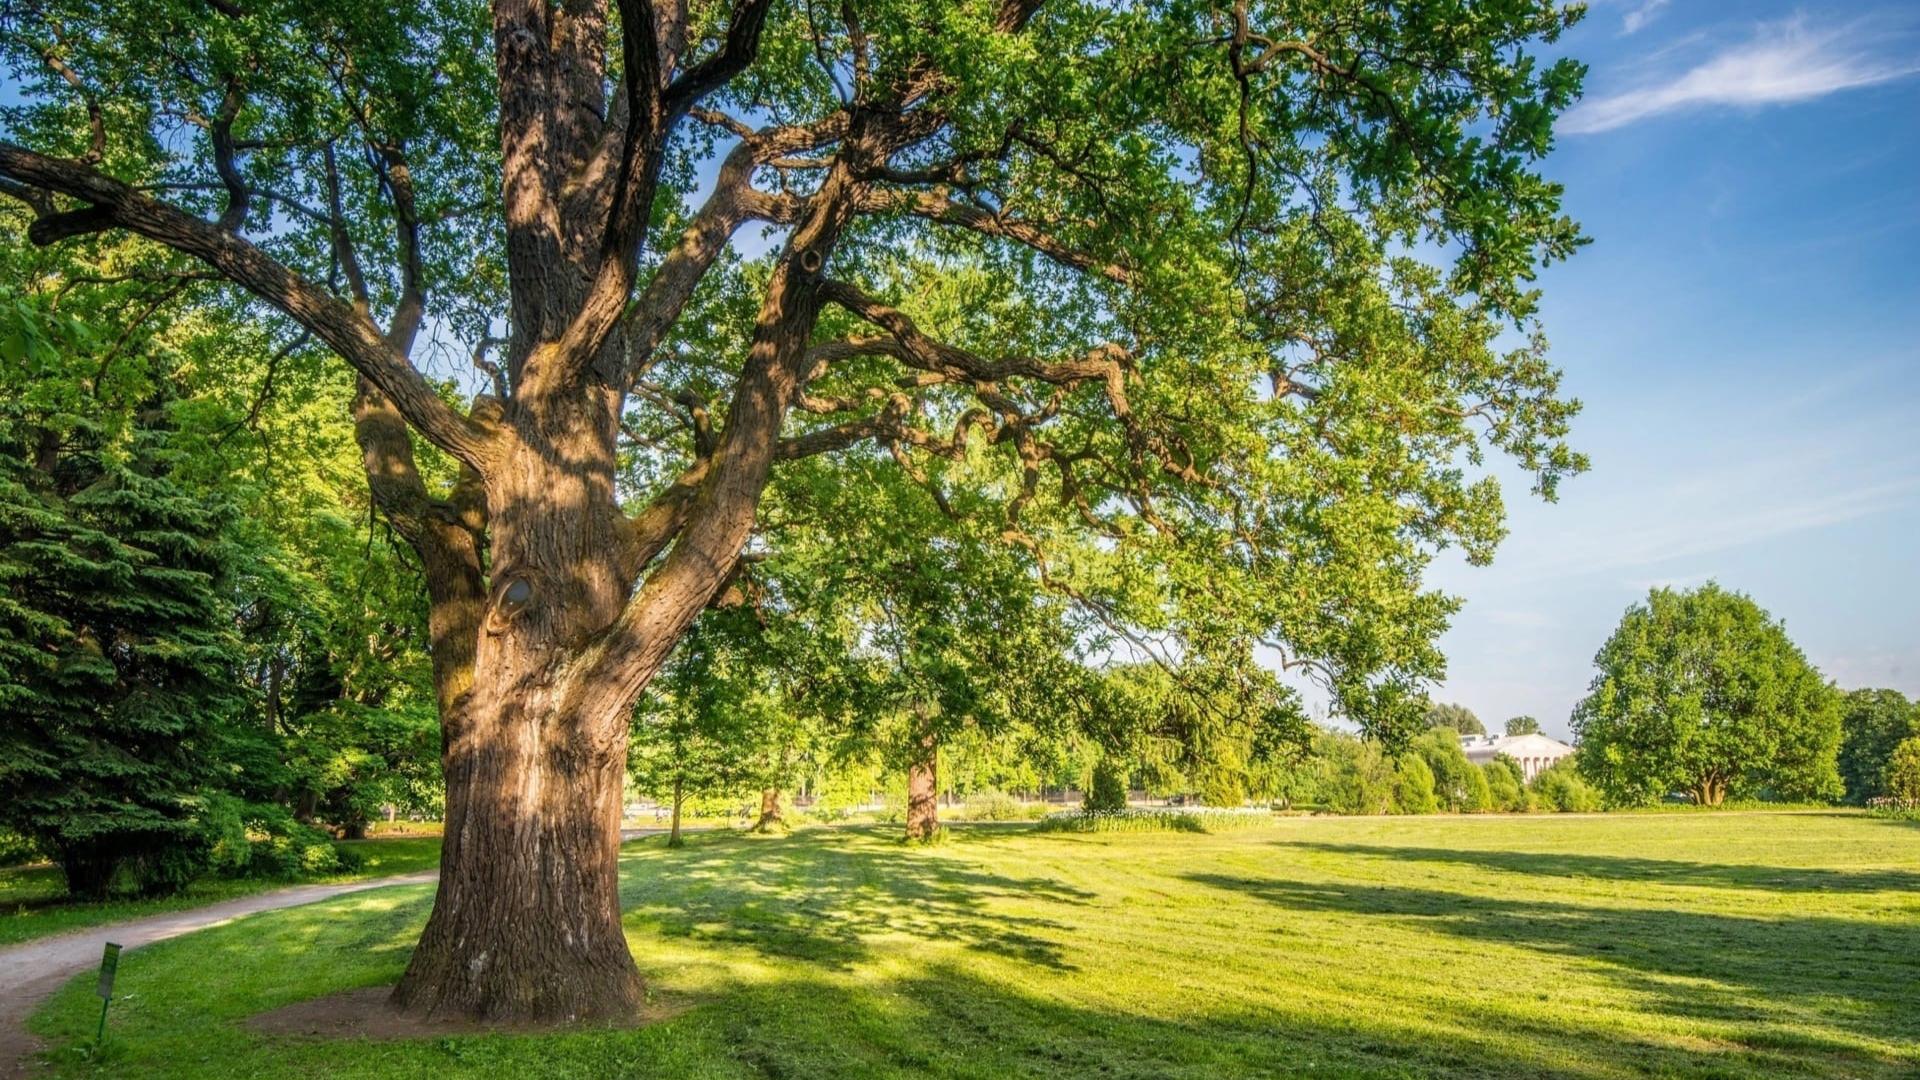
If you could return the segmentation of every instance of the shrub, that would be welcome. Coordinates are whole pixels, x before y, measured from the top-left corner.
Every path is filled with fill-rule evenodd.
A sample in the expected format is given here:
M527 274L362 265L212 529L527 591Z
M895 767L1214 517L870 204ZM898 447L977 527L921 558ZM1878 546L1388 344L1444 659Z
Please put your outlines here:
M10 831L0 829L0 867L8 867L38 861L44 857L34 846L30 840Z
M1127 803L1126 778L1119 762L1110 757L1103 757L1094 767L1090 786L1083 804L1083 809L1090 812L1106 812L1125 810Z
M992 789L969 794L956 816L961 819L972 821L993 821L998 822L1026 820L1029 816L1027 808L1013 796L1001 791Z
M349 868L361 856L345 856L326 831L299 821L285 808L271 804L250 803L230 796L218 795L206 798L198 818L202 838L201 857L203 869L231 877L285 879L332 874Z
M1391 764L1375 743L1336 733L1329 733L1316 741L1316 752L1324 762L1325 771L1319 787L1324 808L1332 813L1352 815L1384 814L1390 812L1393 804L1394 771Z
M1889 756L1883 775L1884 797L1909 807L1920 806L1920 734L1905 739L1897 745Z
M1203 833L1250 827L1271 821L1271 814L1265 810L1135 808L1119 811L1089 812L1084 810L1050 815L1038 824L1037 832L1076 832L1080 833L1169 831Z
M1510 759L1496 759L1478 768L1488 791L1490 809L1500 812L1518 812L1527 809L1524 789L1518 770L1510 764Z
M1416 753L1407 753L1398 758L1393 787L1393 806L1395 811L1402 814L1429 814L1437 812L1439 805L1434 788L1434 774L1424 757Z
M1464 813L1486 813L1495 810L1491 789L1485 772L1470 763L1466 783L1466 796L1459 808Z
M1412 750L1424 759L1432 773L1434 794L1440 809L1459 812L1482 812L1489 808L1484 778L1476 767L1469 761L1460 747L1458 733L1447 727L1430 729L1413 741Z
M1558 812L1590 812L1600 809L1600 795L1578 775L1570 763L1570 758L1536 775L1531 790L1538 800L1540 809Z

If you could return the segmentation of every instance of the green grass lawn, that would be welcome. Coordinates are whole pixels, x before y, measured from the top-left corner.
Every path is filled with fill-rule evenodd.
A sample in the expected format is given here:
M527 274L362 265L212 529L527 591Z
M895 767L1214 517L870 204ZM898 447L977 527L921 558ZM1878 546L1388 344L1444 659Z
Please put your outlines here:
M201 880L178 895L154 898L120 898L102 902L69 903L58 868L42 865L0 869L0 946L54 934L165 912L201 906L223 900L286 886L288 881L251 878ZM301 885L318 881L352 881L429 869L438 865L440 842L438 836L343 842L340 846L363 853L364 864L349 874L302 880Z
M110 1046L96 1062L81 1059L99 1007L86 978L69 985L34 1021L59 1043L57 1074L162 1077L1107 1077L1375 1076L1380 1077L1894 1077L1920 1072L1920 827L1845 813L1296 819L1229 833L1040 834L1024 828L958 829L946 845L910 850L879 829L812 829L773 839L705 833L675 852L653 838L630 845L625 859L628 938L670 1018L638 1031L460 1037L385 1043L270 1040L239 1026L242 1017L307 997L393 981L428 910L429 887L396 888L263 916L140 950L123 958Z

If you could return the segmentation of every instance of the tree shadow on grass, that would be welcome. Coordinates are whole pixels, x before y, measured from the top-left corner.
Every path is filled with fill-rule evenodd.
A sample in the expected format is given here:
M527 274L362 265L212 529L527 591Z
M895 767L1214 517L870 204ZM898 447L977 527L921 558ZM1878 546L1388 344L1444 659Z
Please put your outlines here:
M1519 874L1643 882L1651 884L1708 886L1778 892L1920 892L1920 872L1899 870L1836 870L1716 863L1589 854L1411 847L1285 840L1285 847L1341 855L1359 855L1387 859L1469 865Z
M1253 896L1293 910L1320 911L1412 920L1422 929L1473 940L1589 961L1622 987L1647 996L1663 1014L1750 1025L1781 1018L1783 1013L1817 1014L1818 1023L1875 1039L1911 1043L1920 1040L1920 928L1911 923L1880 923L1829 917L1759 918L1676 910L1591 906L1551 901L1486 897L1448 891L1343 882L1310 882L1194 873L1187 880Z
M990 909L996 899L1069 905L1086 903L1092 895L1050 879L1007 876L984 871L937 849L918 853L866 829L809 830L772 840L710 834L691 839L686 847L629 861L620 897L628 918L641 917L663 935L746 945L770 956L799 959L843 970L874 953L878 940L894 934L958 942L966 947L1060 970L1070 970L1060 942L1071 928L1052 918Z
M959 965L934 965L922 975L869 985L826 976L729 987L706 998L697 1013L721 1025L720 1040L751 1075L771 1077L1099 1077L1108 1080L1211 1080L1224 1077L1509 1078L1580 1080L1633 1077L1898 1076L1899 1063L1807 1046L1685 1045L1668 1038L1587 1025L1579 1020L1516 1022L1491 1002L1487 1010L1451 1018L1385 1009L1366 1015L1320 1016L1310 1010L1263 1007L1232 994L1170 1010L1089 1004L1038 980L1016 987L982 978Z

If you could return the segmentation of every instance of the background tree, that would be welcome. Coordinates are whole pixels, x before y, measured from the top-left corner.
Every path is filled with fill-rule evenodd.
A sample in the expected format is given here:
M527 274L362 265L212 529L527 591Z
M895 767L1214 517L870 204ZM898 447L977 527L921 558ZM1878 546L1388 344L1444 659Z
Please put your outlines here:
M1692 591L1654 589L1644 604L1633 605L1594 659L1599 671L1572 717L1579 741L1578 768L1615 805L1653 803L1671 792L1684 792L1700 805L1718 805L1728 794L1799 799L1830 798L1842 792L1834 761L1840 740L1841 699L1786 635L1750 598L1710 583Z
M218 543L227 556L222 602L231 608L240 653L234 673L242 707L211 710L191 761L170 753L138 764L162 770L183 767L173 780L192 797L190 815L210 835L252 831L225 845L209 869L224 873L279 874L328 869L335 857L323 838L295 823L324 818L351 834L383 803L438 811L438 730L432 712L418 579L368 523L365 487L344 406L352 386L314 350L230 319L203 273L169 269L149 244L106 236L78 246L36 250L0 227L0 400L19 429L36 432L35 462L44 467L72 449L115 463L158 452L164 480L186 502L225 509ZM19 222L23 215L0 203L0 220Z
M780 702L764 678L765 672L729 638L727 627L708 624L690 633L656 686L635 712L635 735L629 745L629 770L636 790L671 807L669 846L680 846L682 809L688 799L738 799L763 789L768 743L780 726Z
M1395 759L1392 792L1392 812L1404 814L1429 814L1437 812L1440 808L1434 785L1434 776L1424 757L1417 753L1407 752Z
M137 432L126 460L83 423L61 428L29 421L11 401L0 403L0 663L0 793L0 822L55 858L74 896L102 898L124 868L144 893L177 890L205 867L205 839L195 813L216 770L219 732L244 706L232 595L231 506L200 499L170 480L162 432Z
M1251 794L1270 794L1267 770L1300 761L1308 752L1314 734L1297 694L1246 655L1220 658L1190 656L1172 667L1145 660L1106 668L1089 710L1088 730L1107 753L1142 764L1160 790L1198 796L1203 805L1240 807Z
M1538 721L1530 715L1520 715L1507 719L1503 730L1508 737L1539 733L1541 729Z
M1883 775L1884 797L1895 800L1899 805L1910 809L1920 807L1920 736L1911 736L1896 745L1890 754Z
M1421 756L1431 770L1434 790L1439 809L1455 812L1483 812L1490 808L1491 799L1485 777L1480 769L1467 759L1452 728L1436 727L1423 734L1412 743L1411 752Z
M1345 733L1323 732L1314 740L1314 756L1324 770L1319 788L1322 804L1334 813L1353 815L1374 815L1392 813L1395 807L1396 771L1393 760L1386 755L1377 741L1361 739Z
M1859 804L1886 793L1886 771L1895 747L1905 740L1920 735L1920 703L1912 702L1899 692L1888 689L1862 689L1846 694L1841 721L1842 735L1837 764L1848 802Z
M1447 728L1461 735L1483 735L1487 733L1485 726L1471 710L1461 705L1430 702L1426 705L1424 717L1428 728Z
M1085 676L1076 656L1080 644L1062 599L1043 590L1019 551L981 529L972 515L957 514L886 465L807 463L781 479L769 509L769 527L748 578L761 618L816 652L788 694L797 708L816 708L811 698L832 703L843 723L840 738L872 749L907 776L906 832L909 840L930 840L938 828L939 755L942 744L970 729L992 738L1008 735L1022 718L1045 717L1070 725ZM830 682L823 675L837 669L846 675Z
M1527 809L1527 795L1523 772L1517 761L1504 755L1497 755L1494 759L1479 767L1483 773L1488 790L1490 809L1502 812L1519 812Z
M1532 805L1540 809L1557 812L1591 812L1602 808L1602 796L1586 783L1575 764L1570 764L1564 760L1537 774L1529 790Z
M680 638L736 569L775 464L815 454L879 450L944 498L967 479L941 467L954 449L983 445L1019 480L980 504L1051 588L1168 648L1190 634L1272 644L1366 725L1406 722L1400 702L1441 666L1434 640L1457 605L1420 580L1439 546L1489 559L1503 516L1493 480L1458 467L1492 449L1517 459L1545 494L1581 461L1561 442L1569 414L1536 326L1535 271L1581 242L1537 165L1580 81L1580 64L1532 57L1580 13L1547 0L1475 8L1304 3L968 3L931 19L923 5L696 4L321 0L304 4L46 1L15 9L0 30L0 58L23 80L0 137L0 191L32 210L31 240L47 245L124 229L177 254L172 270L218 273L251 317L324 344L357 375L353 414L372 498L424 567L449 821L435 907L394 998L418 1012L523 1020L633 1014L642 990L618 920L618 822L631 709ZM728 275L727 238L748 223L782 227L782 246L743 275L720 326L682 315ZM489 389L464 410L422 373L423 331L456 335ZM941 324L915 305L947 283L979 298L966 321ZM647 458L647 487L616 483L623 452ZM686 420L683 439L652 441L662 424ZM457 467L439 473L415 435Z

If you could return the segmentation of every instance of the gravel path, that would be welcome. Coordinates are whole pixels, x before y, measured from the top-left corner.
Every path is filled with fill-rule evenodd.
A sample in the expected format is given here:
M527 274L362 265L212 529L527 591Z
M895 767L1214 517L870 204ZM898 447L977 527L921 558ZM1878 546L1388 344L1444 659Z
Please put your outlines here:
M303 905L370 889L435 882L437 869L348 883L297 886L255 894L183 911L155 915L115 924L93 927L0 948L0 1077L26 1076L40 1042L25 1029L26 1020L48 996L77 974L98 968L105 942L117 942L126 950L219 925L253 913ZM623 829L623 841L664 833L665 829Z

